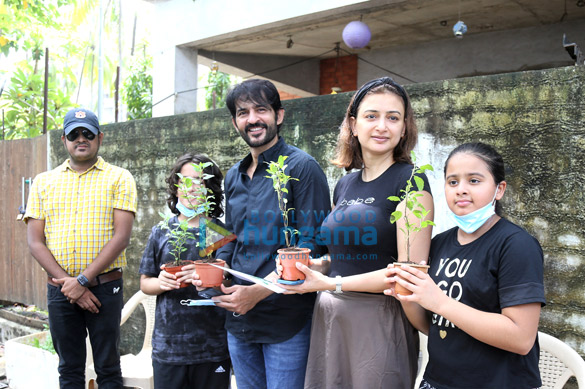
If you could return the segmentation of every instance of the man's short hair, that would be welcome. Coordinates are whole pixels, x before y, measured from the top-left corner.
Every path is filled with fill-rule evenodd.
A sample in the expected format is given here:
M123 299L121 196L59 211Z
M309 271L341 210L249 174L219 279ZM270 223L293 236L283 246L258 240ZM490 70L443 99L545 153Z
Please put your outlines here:
M251 102L255 104L266 105L270 105L276 114L282 107L279 93L274 84L268 80L260 79L250 79L244 81L241 83L234 86L229 92L226 98L226 104L234 120L236 116L236 104L238 101L247 102Z

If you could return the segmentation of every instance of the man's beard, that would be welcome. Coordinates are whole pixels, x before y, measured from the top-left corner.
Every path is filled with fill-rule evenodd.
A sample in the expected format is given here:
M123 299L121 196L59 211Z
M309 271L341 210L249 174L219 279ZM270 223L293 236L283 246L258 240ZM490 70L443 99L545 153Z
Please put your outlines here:
M244 141L251 147L260 147L265 145L271 142L278 134L278 130L275 124L271 125L268 125L264 123L259 123L255 124L247 124L243 133L241 131L241 135ZM254 128L255 127L261 127L265 129L264 138L256 139L248 134L250 128Z

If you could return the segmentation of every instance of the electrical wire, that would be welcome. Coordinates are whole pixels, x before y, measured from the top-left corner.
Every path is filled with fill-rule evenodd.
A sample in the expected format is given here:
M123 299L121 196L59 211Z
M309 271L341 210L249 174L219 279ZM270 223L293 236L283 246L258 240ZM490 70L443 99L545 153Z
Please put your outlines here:
M302 59L282 66L257 73L242 78L247 79L254 77L260 76L276 71L285 69L299 64L308 61L321 57L333 51L337 51L337 47L315 56ZM392 71L389 70L371 62L363 58L358 55L357 58L362 61L370 65L408 81L416 84L416 81ZM204 89L216 86L215 85L208 85L172 93L152 105L153 107L165 101L171 97L181 94L196 91L200 89ZM340 49L342 50L350 55L354 54L344 49Z
M379 69L389 73L413 83L416 83L416 81L397 73L373 63L363 58L358 55L357 58L362 61L366 63ZM344 49L340 49L347 53L351 55L353 53L351 53Z
M327 54L336 49L332 49L325 52L315 56L307 58L304 58L298 61L285 65L275 68L243 77L245 79L253 77L258 76L279 70L281 70L313 59L318 58ZM207 85L200 87L194 88L173 93L160 100L152 105L153 107L165 101L171 97L181 94L196 91L200 89L205 89L210 87L214 87L216 85Z

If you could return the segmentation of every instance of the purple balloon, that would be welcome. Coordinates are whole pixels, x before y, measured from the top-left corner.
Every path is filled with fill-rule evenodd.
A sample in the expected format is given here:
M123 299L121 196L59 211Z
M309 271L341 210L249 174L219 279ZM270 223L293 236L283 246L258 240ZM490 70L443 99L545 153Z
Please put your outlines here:
M357 49L365 47L369 42L371 38L371 32L368 26L364 23L360 21L352 21L346 25L343 31L342 36L343 40L347 46L353 49Z

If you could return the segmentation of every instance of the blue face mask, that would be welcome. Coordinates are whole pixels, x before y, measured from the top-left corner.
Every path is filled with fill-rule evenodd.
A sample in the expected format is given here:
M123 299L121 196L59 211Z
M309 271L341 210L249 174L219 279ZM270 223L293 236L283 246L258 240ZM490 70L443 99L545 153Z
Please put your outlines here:
M482 208L463 216L459 216L453 213L449 208L448 215L455 223L460 229L469 234L473 233L481 227L491 216L495 214L495 199L498 189L492 198L492 201Z
M177 210L184 216L187 218L191 218L195 216L196 215L196 211L183 205L183 204L178 201L176 205Z

